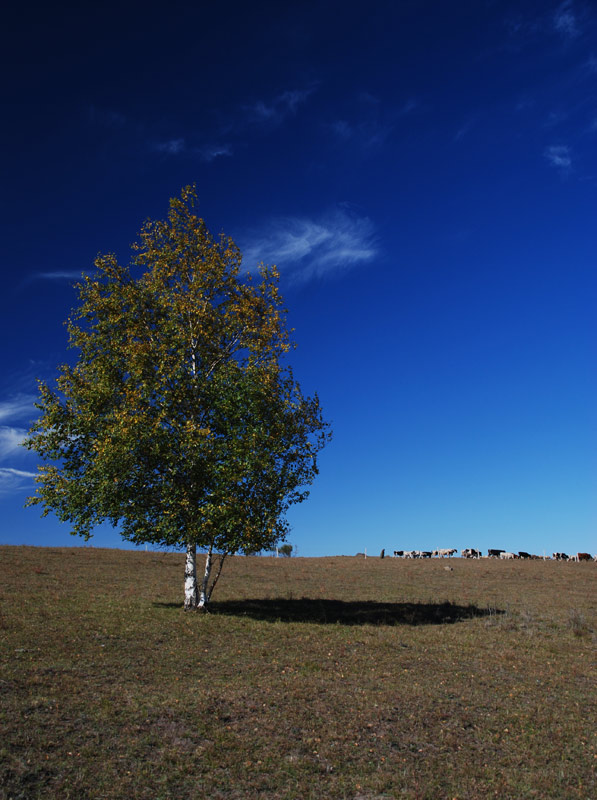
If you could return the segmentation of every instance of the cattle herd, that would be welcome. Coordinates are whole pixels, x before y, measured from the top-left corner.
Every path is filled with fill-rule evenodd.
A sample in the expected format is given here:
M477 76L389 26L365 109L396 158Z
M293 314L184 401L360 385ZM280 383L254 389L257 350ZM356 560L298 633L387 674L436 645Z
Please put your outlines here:
M524 551L520 551L517 553L509 552L498 549L488 549L487 556L483 556L480 550L472 548L467 548L460 551L461 557L466 558L478 559L483 558L499 558L503 560L520 559L545 560L550 560L550 556L544 556L534 555ZM441 558L454 556L458 551L454 548L450 549L440 549L431 551L409 550L393 550L394 557L409 558L428 558L437 557ZM593 556L588 553L578 553L571 555L561 552L557 552L552 555L553 559L559 561L597 561L597 555Z

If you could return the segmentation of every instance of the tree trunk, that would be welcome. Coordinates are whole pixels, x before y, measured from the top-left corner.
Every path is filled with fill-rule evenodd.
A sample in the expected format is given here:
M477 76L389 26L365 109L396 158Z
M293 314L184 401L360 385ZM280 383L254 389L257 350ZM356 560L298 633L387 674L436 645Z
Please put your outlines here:
M199 602L199 598L196 569L196 544L187 544L186 554L185 569L184 602L184 611L197 609Z
M206 555L205 567L203 579L201 584L201 588L199 596L198 607L202 609L206 609L211 592L209 592L209 581L212 565L212 553L211 548Z

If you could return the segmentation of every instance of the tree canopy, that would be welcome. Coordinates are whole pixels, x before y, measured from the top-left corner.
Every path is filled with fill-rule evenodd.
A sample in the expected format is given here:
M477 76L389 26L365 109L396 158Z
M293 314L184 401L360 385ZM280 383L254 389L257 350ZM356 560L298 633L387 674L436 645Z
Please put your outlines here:
M260 265L255 280L241 270L242 255L234 242L223 234L215 239L195 212L196 194L190 186L172 200L167 220L145 222L129 266L121 266L114 255L100 255L95 262L96 272L78 284L80 302L68 321L70 345L78 351L75 366L61 365L55 389L40 381L39 416L26 443L47 463L39 467L37 492L27 504L39 504L73 526L73 533L89 539L95 526L106 520L119 527L123 537L131 542L183 547L187 550L185 608L206 605L214 585L208 585L212 554L249 553L272 547L287 534L286 510L305 499L317 471L317 454L330 438L329 426L323 419L318 397L304 397L285 358L291 347L276 268ZM205 579L199 589L194 566L196 548L207 551Z

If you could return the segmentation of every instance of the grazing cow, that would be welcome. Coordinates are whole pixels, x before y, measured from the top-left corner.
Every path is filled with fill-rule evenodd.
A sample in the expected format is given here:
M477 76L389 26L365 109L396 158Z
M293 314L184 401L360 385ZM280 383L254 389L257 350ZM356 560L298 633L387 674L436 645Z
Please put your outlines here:
M521 559L530 559L535 557L524 551L519 551L517 556Z
M400 557L404 556L404 551L402 550L394 550L393 554L395 558L396 557Z
M433 551L431 555L443 558L444 557L450 557L456 553L456 549L439 549Z
M467 548L460 551L463 558L481 558L481 551L477 549L471 548Z
M488 549L488 557L492 557L499 558L501 553L505 552L504 550L496 549Z
M419 551L419 557L424 558L431 558L432 554L432 552L430 551Z
M511 552L502 551L499 557L504 560L518 559L518 556Z
M557 552L553 553L553 559L557 561L568 561L569 557L566 553L562 552Z
M583 553L577 553L576 560L579 561L592 561L592 556L588 553Z

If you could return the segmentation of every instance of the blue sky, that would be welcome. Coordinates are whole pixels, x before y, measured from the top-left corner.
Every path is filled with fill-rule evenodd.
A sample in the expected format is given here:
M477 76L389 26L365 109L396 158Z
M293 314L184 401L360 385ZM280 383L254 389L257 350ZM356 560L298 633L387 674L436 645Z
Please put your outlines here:
M291 542L302 556L447 547L543 551L597 551L595 321L597 234L597 9L592 2L461 2L323 2L299 3L107 3L97 7L35 4L7 12L3 53L5 123L2 127L2 370L0 374L0 543L80 545L56 519L22 507L32 489L36 460L19 445L34 416L35 378L50 380L67 356L64 321L77 300L71 283L92 267L97 252L115 252L124 262L143 220L165 216L169 197L196 182L202 215L214 233L224 231L239 243L249 269L261 260L278 264L297 347L291 362L305 393L317 392L335 433L308 501L290 512ZM96 546L124 546L116 532L102 527L91 542Z

